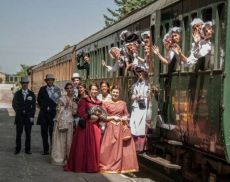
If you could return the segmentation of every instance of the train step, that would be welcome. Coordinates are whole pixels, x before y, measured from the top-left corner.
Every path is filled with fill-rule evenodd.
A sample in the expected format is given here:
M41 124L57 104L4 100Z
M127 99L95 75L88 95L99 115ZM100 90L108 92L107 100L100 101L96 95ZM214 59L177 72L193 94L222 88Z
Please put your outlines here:
M182 168L180 165L174 164L167 160L158 156L151 156L144 153L145 154L137 154L140 156L149 160L162 166L170 169L179 170Z
M182 146L184 144L182 142L174 140L166 140L164 141L171 145L178 146Z

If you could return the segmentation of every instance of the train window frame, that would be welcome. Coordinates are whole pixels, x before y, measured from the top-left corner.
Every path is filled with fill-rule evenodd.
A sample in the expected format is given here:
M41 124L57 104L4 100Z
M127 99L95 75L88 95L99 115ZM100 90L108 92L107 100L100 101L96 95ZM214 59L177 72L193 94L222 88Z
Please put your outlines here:
M102 49L102 60L106 61L104 60L106 60L106 48L105 45ZM102 66L102 62L101 60L101 66L100 64L101 70L101 78L105 78L105 71L106 71Z
M105 58L106 65L109 61L109 47L110 46L106 45L106 60ZM109 77L108 70L107 72L106 68L102 68L105 70L105 77L108 78Z
M216 5L217 12L216 15L216 24L218 20L219 25L215 27L219 27L220 32L219 34L220 38L218 38L219 45L223 46L223 47L219 49L218 53L219 53L219 57L218 55L217 60L218 58L220 59L217 65L217 68L221 70L225 69L224 68L225 55L226 43L226 39L227 19L225 15L227 10L227 3L225 2L221 2L217 4ZM221 11L222 13L221 15L219 9L219 8L222 4L224 6L223 9L225 9ZM217 47L219 48L219 46ZM215 30L216 32L216 29Z

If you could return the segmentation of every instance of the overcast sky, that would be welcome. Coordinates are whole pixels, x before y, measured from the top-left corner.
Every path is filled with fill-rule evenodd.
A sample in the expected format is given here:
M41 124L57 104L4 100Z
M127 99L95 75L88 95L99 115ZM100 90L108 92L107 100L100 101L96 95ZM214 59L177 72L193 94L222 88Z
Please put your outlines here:
M104 21L103 14L107 12L106 7L113 9L116 7L113 0L1 0L0 3L0 71L7 73L14 73L20 70L20 64L35 65L59 52L68 44L73 45L104 27Z

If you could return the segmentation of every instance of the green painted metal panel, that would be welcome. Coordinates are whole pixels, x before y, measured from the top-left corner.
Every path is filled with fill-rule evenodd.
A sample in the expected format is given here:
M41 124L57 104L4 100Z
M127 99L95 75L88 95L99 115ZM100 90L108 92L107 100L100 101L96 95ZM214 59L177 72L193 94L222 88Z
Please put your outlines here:
M165 137L174 140L181 141L186 144L194 147L206 152L212 153L213 154L224 159L225 158L224 145L221 134L221 98L222 76L221 72L216 72L211 76L209 72L198 74L194 72L187 74L173 74L170 80L165 77L160 77L161 88L165 88L166 81L169 89L165 91L167 96L164 99L164 93L160 98L160 108L162 111L162 117L166 123L168 123L176 125L176 129L171 131L165 132Z
M159 45L161 40L160 37L160 25L161 13L159 9L157 12L156 10L156 23L155 25L151 27L152 36L154 37L154 43L157 45ZM159 75L160 63L156 56L154 56L154 61L153 70L154 68L153 76L150 81L152 81L151 85L159 86ZM155 97L153 97L152 102L152 121L151 125L153 129L154 128L156 127L158 111L158 101L157 96Z
M224 68L226 76L223 81L224 81L223 100L224 111L223 116L223 134L225 146L226 158L229 163L230 161L230 4L228 1L227 10L227 21L226 40L226 49L225 54L226 52L225 62L225 66Z

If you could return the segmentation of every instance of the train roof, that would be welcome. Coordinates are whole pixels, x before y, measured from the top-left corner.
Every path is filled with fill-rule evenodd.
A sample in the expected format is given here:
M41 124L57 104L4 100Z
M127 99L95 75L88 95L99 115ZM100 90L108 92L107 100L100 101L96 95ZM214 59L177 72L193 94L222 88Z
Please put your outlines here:
M44 61L43 61L35 66L31 68L33 70L45 65L46 64L47 64L64 56L71 53L75 50L76 46L77 45L74 45L69 48L58 53Z
M141 19L152 14L155 10L162 9L174 3L180 1L178 0L157 0L159 1L155 1L146 6L131 13L117 22L108 27L101 30L79 42L77 46L77 49L80 49L85 46L91 43L101 39L104 37L108 36L113 33L120 30Z

